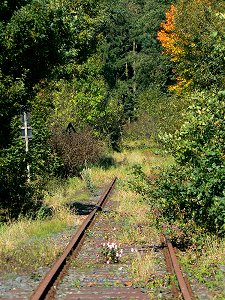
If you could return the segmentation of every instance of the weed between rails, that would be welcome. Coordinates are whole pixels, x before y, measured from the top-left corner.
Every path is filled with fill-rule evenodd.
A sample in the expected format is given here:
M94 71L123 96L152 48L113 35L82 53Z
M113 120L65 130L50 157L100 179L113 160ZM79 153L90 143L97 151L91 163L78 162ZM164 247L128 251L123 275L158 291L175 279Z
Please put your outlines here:
M115 238L121 245L121 247L127 247L131 250L130 253L126 253L123 258L129 266L128 271L130 275L132 285L146 288L149 293L154 289L153 296L153 300L158 296L160 289L168 287L169 278L166 272L162 273L159 269L159 263L152 246L156 244L160 245L159 233L154 226L154 217L151 212L151 210L147 202L142 199L139 195L129 190L124 189L124 184L122 184L117 190L113 197L113 199L116 203L115 211L111 213L110 218L113 219L118 226L119 230L115 230ZM139 251L143 246L146 252ZM156 289L158 293L154 294Z
M114 263L118 263L120 258L122 257L123 253L123 249L115 243L113 241L112 243L108 242L106 243L102 243L101 246L101 250L100 252L103 257L104 257L107 264Z
M82 179L84 180L88 191L89 191L91 195L96 196L97 194L97 190L95 185L92 179L91 173L91 169L86 166L82 171L81 174Z

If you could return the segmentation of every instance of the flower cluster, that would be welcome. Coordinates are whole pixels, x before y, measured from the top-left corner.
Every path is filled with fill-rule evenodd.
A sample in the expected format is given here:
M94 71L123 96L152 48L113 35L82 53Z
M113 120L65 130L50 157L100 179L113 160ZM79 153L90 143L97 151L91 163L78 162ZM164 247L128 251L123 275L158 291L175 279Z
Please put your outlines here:
M123 253L123 249L122 249L115 243L111 243L107 242L109 243L103 243L101 249L101 254L105 257L106 261L107 264L114 263L118 263L119 259L120 258L121 258Z

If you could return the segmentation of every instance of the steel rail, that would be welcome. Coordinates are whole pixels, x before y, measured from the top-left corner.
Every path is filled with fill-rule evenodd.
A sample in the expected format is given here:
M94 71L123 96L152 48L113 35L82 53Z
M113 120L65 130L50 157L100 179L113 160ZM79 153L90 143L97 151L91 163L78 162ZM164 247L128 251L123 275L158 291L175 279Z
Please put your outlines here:
M164 234L161 234L160 238L162 246L162 248L166 264L167 270L167 272L171 274L175 274L175 272L171 258L168 248L166 243ZM180 291L177 286L174 278L171 278L170 281L171 287L171 291L174 297L174 299L180 299Z
M184 300L194 300L195 298L189 284L187 284L187 279L185 279L178 262L174 249L171 242L168 240L164 234L162 234L162 238L163 244L166 248L167 247L170 258L174 272L176 275L181 292L182 295ZM177 298L177 294L175 290L176 296Z
M84 221L79 228L68 244L60 258L57 259L42 281L40 283L37 288L32 294L30 300L40 300L48 298L53 298L49 294L54 292L58 283L57 281L59 277L65 270L66 266L68 263L68 259L72 256L76 256L83 242L86 235L86 231L93 225L97 212L101 210L106 204L110 194L115 186L117 178L115 177L105 191L101 196L96 206Z

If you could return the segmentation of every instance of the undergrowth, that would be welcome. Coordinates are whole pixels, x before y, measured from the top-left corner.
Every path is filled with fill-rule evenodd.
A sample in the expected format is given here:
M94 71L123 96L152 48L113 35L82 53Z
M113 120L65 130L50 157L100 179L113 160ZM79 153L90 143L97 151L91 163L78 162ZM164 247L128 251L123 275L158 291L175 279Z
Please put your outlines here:
M221 185L223 177L219 176L221 170L215 166L215 170L211 169L209 171L216 175L213 181L216 187L219 183L220 188L217 190L207 190L206 185L208 179L209 189L212 182L211 174L203 176L201 172L194 175L201 176L202 180L206 180L203 186L200 186L194 195L194 185L198 180L192 177L191 170L184 165L180 167L181 172L185 175L185 179L180 177L179 171L177 174L177 166L173 165L168 171L165 169L158 173L155 173L156 176L149 176L144 165L138 164L134 164L130 169L129 175L124 183L124 187L132 191L141 196L146 204L147 202L153 213L153 224L161 231L163 227L173 244L181 250L180 254L181 259L184 263L186 272L201 284L204 285L215 294L215 299L224 299L225 252L223 232L223 210L220 202L210 201L209 195L218 194L224 189ZM202 157L205 165L205 159L210 159L212 152L202 154L199 163L200 165ZM201 210L197 210L202 200ZM217 153L214 154L212 160L216 159ZM188 189L189 177L191 182ZM191 216L190 212L196 210ZM186 147L190 140L183 146ZM217 132L221 133L219 127ZM217 210L217 216L214 215ZM182 155L181 151L178 155ZM208 168L211 168L209 163ZM212 216L215 216L213 221ZM183 159L185 155L183 152Z

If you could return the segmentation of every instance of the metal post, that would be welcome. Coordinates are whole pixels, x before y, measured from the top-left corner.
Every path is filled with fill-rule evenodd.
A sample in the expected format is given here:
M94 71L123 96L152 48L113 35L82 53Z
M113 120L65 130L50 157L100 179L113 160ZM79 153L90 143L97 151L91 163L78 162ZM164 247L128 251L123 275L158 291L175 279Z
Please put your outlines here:
M26 156L28 152L28 126L27 117L27 113L28 112L24 111L24 122L25 138L25 146ZM30 182L30 166L28 162L27 163L27 172L28 182Z

